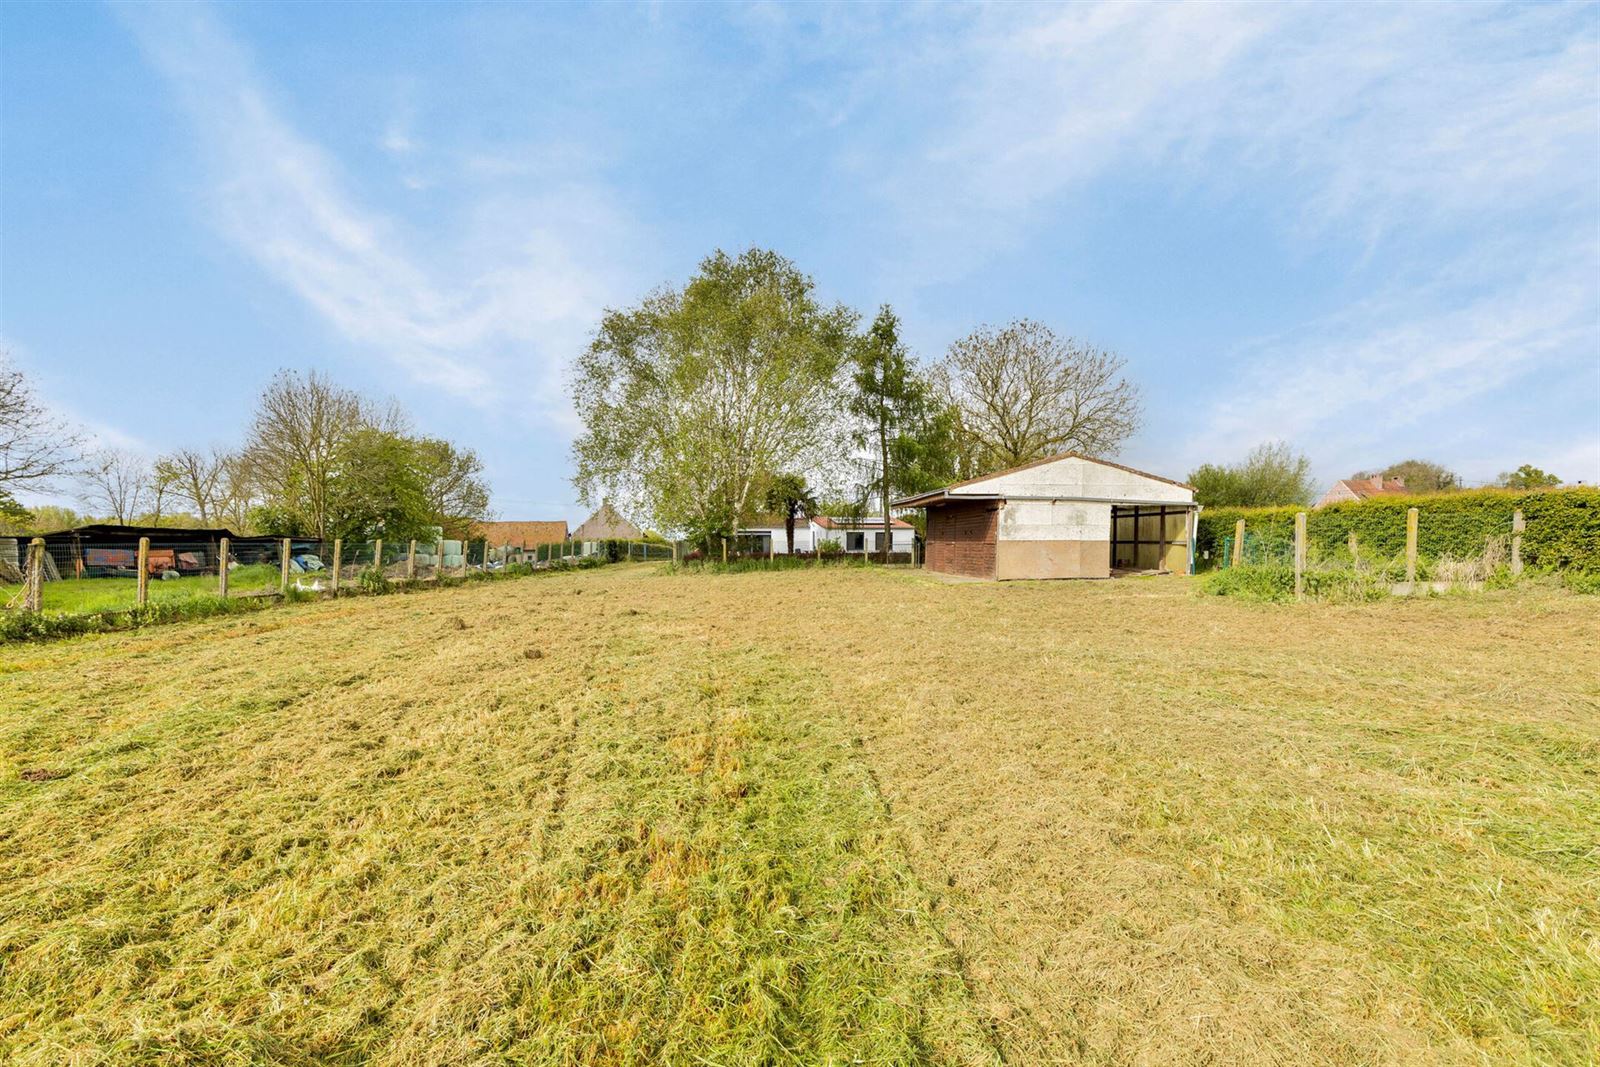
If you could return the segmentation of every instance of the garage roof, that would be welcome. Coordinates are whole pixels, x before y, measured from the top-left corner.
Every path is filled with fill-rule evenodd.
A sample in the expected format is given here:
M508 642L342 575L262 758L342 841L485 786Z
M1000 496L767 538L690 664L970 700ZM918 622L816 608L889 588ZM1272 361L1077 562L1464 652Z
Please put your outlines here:
M1194 486L1148 472L1074 451L1068 451L952 484L941 489L900 499L893 502L895 507L923 507L949 500L992 500L1018 497L1023 494L1006 492L988 484L1010 475L1067 460L1077 460L1121 471L1142 478L1187 490L1192 494ZM960 491L969 487L978 490L970 493Z

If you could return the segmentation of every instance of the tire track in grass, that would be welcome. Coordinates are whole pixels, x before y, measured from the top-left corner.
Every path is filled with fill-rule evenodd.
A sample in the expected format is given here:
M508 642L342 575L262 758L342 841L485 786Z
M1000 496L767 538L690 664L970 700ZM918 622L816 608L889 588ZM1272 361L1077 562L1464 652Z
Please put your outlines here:
M665 620L607 637L595 665L577 737L566 814L553 855L556 870L535 967L516 995L542 1004L543 1016L511 1049L514 1057L536 1061L588 1063L995 1062L965 1003L965 990L924 920L926 913L897 859L849 744L803 712L817 705L817 686L758 650L707 638L704 626Z

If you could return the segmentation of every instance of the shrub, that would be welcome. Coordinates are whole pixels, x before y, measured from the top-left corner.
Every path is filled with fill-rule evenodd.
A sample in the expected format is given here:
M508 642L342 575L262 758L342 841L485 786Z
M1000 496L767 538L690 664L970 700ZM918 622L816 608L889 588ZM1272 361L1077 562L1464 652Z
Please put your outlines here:
M1600 595L1600 572L1570 570L1562 573L1562 583L1569 590L1575 593L1586 595Z
M1295 596L1295 578L1293 565L1270 563L1262 565L1232 567L1208 572L1200 579L1200 589L1203 594L1270 602L1291 602ZM1304 575L1304 588L1308 599L1333 602L1360 602L1382 599L1388 595L1393 576L1383 569L1374 570L1337 567L1308 568Z
M380 566L374 565L362 569L357 576L357 583L362 592L371 595L381 595L389 593L392 588L392 584Z

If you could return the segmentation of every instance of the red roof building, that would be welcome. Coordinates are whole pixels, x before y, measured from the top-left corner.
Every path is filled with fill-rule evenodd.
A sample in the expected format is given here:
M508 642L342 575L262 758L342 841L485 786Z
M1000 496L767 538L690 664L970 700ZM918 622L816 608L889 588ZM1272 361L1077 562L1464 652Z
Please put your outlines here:
M1381 475L1368 478L1352 478L1338 481L1315 503L1314 508L1336 503L1357 501L1384 495L1404 495L1408 492L1403 478L1385 478Z

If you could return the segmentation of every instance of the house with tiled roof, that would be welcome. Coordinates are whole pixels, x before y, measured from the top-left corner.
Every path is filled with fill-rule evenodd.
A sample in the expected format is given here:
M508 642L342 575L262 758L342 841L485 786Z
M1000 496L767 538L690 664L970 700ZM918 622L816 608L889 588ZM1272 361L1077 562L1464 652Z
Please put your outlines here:
M1372 477L1343 479L1336 482L1313 506L1319 508L1330 504L1357 501L1385 495L1404 495L1408 492L1403 478L1388 478L1378 475Z
M520 549L531 549L542 545L563 543L568 540L568 529L566 521L521 520L480 522L475 525L472 540L484 539L492 548L514 547Z

